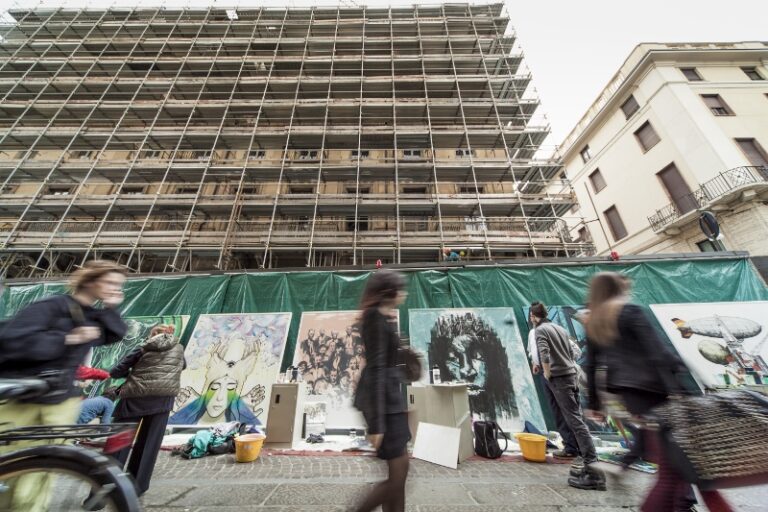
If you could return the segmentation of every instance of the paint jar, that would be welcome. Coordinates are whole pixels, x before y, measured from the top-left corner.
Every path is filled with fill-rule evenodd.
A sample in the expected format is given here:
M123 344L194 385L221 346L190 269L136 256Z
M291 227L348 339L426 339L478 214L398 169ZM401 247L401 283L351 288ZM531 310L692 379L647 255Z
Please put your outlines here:
M440 384L441 382L441 378L439 366L435 365L432 370L432 380L433 384Z

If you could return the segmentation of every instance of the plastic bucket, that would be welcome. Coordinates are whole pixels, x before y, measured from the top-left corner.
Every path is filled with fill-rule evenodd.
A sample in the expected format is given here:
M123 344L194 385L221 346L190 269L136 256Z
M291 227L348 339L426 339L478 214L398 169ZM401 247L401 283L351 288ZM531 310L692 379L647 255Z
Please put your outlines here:
M235 460L240 463L253 462L259 457L266 436L262 434L246 434L237 437L234 439L235 445Z
M533 462L546 462L546 446L547 438L541 435L526 433L516 433L515 437L518 441L520 445L523 457L525 460Z

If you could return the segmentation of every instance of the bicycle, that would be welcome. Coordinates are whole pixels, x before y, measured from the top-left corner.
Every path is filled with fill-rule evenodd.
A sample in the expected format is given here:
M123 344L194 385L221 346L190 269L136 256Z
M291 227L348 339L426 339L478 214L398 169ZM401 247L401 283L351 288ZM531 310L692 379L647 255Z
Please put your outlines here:
M32 474L46 474L55 478L50 485L50 502L47 510L57 512L69 512L77 510L104 510L118 512L138 512L142 510L133 481L110 456L75 445L37 445L0 455L0 499L12 490L9 479ZM136 429L134 424L30 426L0 431L0 447L17 441L105 439L108 447L115 451L132 443L131 430ZM41 379L0 379L0 401L29 399L44 394L49 385Z

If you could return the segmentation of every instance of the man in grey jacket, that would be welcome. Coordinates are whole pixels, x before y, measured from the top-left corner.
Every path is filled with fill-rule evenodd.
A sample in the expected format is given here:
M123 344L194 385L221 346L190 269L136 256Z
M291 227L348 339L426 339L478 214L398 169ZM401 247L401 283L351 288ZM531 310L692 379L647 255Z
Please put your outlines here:
M531 319L535 327L536 346L541 370L563 418L574 434L583 460L583 468L572 467L569 485L586 490L605 490L605 478L601 471L592 466L598 459L592 438L584 421L580 403L578 381L578 371L574 353L567 332L561 327L549 321L546 306L539 302L534 302L530 308ZM538 370L534 366L534 374Z

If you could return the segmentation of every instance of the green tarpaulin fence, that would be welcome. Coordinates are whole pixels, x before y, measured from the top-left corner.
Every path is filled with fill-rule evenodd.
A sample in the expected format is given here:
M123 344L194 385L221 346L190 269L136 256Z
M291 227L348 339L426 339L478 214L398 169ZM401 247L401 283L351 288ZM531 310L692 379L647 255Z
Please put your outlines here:
M445 267L428 270L407 270L409 296L401 311L401 330L407 335L409 309L455 307L513 307L523 334L527 331L521 307L535 300L554 305L584 303L589 278L596 272L607 270L624 272L633 279L633 299L640 304L768 300L768 290L746 257L682 260L650 260L634 262L492 267ZM129 279L126 286L126 300L120 310L127 316L190 315L190 323L184 338L188 338L200 314L250 312L292 312L293 316L283 366L287 367L292 359L301 313L305 311L355 310L366 281L371 272L307 271L303 272L261 272L244 274L163 276ZM64 290L63 282L7 286L0 301L0 315L5 318L32 301Z

